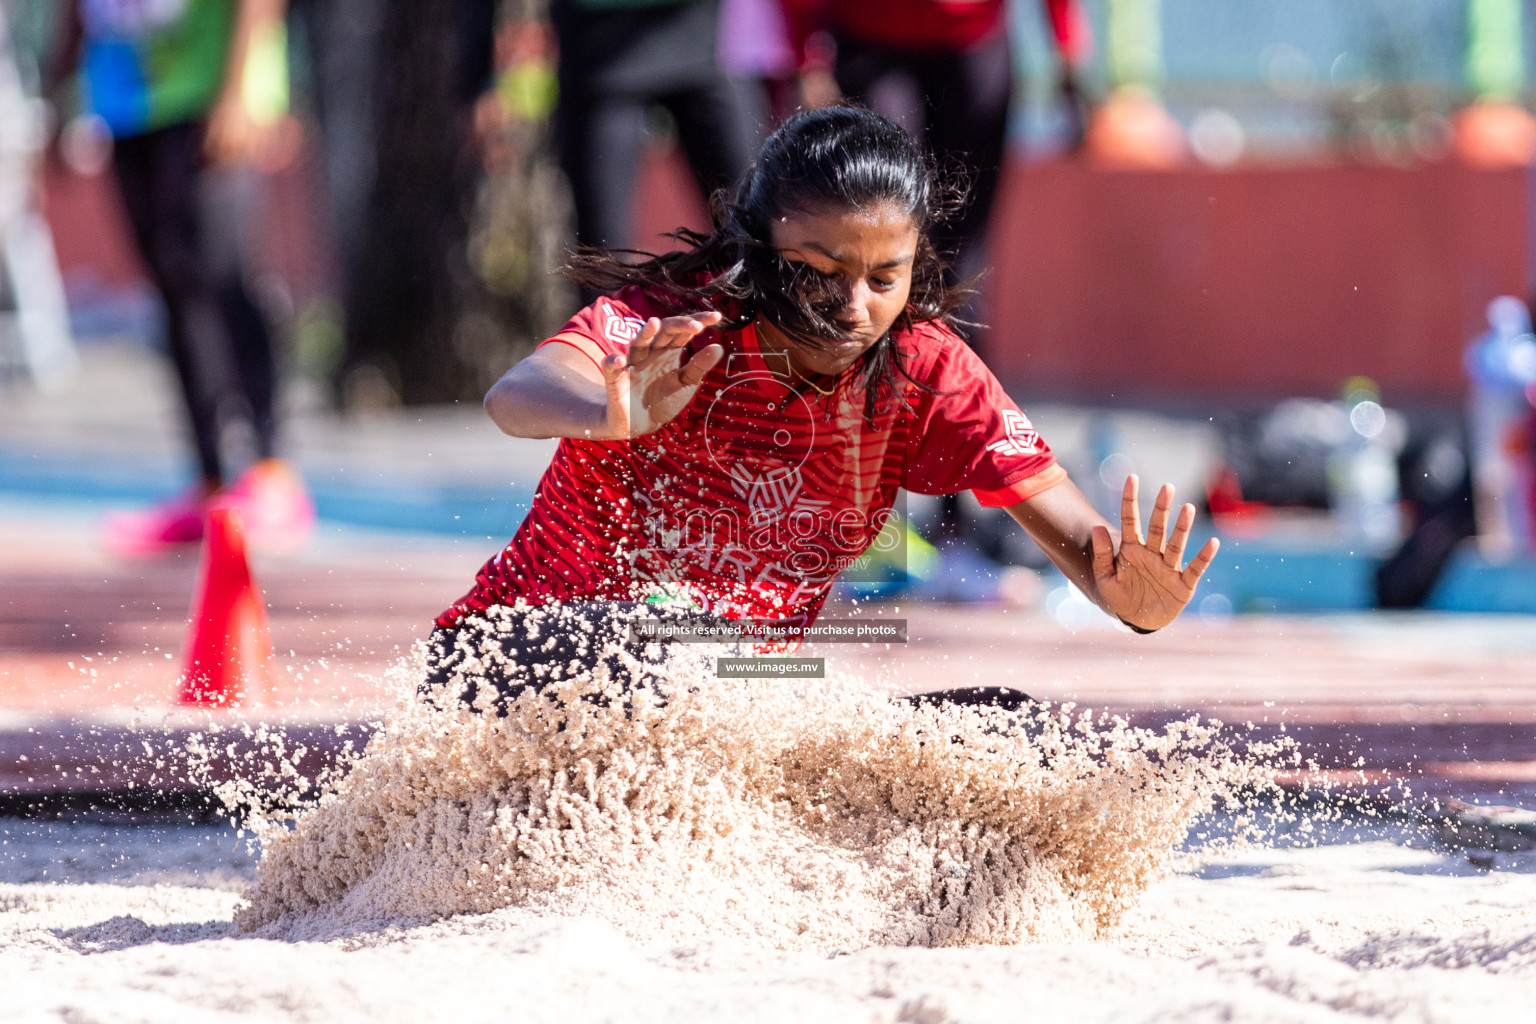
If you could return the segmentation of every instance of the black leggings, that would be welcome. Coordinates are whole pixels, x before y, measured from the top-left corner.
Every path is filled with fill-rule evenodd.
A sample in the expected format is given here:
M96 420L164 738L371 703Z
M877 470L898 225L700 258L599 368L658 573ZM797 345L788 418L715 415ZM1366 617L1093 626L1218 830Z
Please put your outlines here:
M142 257L164 301L167 317L167 343L178 375L203 479L216 482L224 479L219 437L221 420L231 415L248 417L253 429L259 459L273 455L276 369L271 340L265 320L246 290L238 258L233 256L233 212L228 210L230 224L208 224L203 205L206 162L203 153L204 125L200 122L179 124L115 141L114 169L123 204ZM215 246L226 250L223 256L214 255Z
M417 691L425 695L458 695L463 702L473 704L483 683L496 690L498 708L530 688L537 690L550 681L593 670L598 664L606 664L613 675L623 679L629 671L616 648L647 667L665 661L665 650L653 641L632 641L627 633L631 617L659 617L667 613L638 603L593 601L546 605L525 609L500 606L484 617L469 617L453 628L437 627L429 638L428 672Z
M761 101L745 85L727 79L715 63L716 4L710 0L607 10L586 8L570 2L555 2L550 11L561 49L560 100L555 121L560 163L573 191L578 243L590 246L656 248L660 240L632 237L631 213L636 176L645 141L648 112L657 105L668 111L676 125L678 142L704 195L733 184L749 165L758 147L764 116Z
M428 672L417 691L427 696L455 694L466 703L474 703L481 683L489 684L497 693L494 703L499 707L528 689L539 689L550 680L592 670L599 661L599 653L610 643L639 662L641 675L664 661L668 642L634 641L627 634L631 616L658 617L669 614L652 607L624 602L583 602L539 607L536 614L511 608L497 608L489 618L469 618L455 628L436 628L429 639ZM899 698L914 703L934 703L996 707L1011 711L1026 709L1034 703L1028 695L1010 688L991 686L952 688ZM611 652L601 658L615 676L622 678L629 672L621 655Z

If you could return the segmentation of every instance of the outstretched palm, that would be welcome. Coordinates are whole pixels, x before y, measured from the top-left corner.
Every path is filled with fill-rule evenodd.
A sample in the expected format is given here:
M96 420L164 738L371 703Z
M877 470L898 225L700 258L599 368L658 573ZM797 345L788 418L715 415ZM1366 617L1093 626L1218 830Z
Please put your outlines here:
M623 440L650 434L677 416L694 396L702 380L724 353L719 344L708 345L684 361L686 346L697 334L722 319L718 312L648 320L625 354L609 355L601 364L607 395L607 437Z
M1193 597L1196 584L1219 550L1219 540L1211 538L1184 569L1180 567L1196 512L1193 504L1184 504L1170 533L1168 528L1174 488L1165 484L1159 491L1145 537L1141 533L1138 497L1139 479L1133 474L1127 478L1122 497L1121 544L1116 554L1108 528L1098 524L1092 528L1093 569L1098 592L1106 608L1125 622L1148 630L1161 628L1174 620Z

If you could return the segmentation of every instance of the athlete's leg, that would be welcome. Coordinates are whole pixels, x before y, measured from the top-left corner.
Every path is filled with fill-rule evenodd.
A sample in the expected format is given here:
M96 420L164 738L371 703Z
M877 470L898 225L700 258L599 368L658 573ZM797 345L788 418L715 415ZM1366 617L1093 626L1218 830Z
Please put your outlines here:
M499 707L529 689L538 690L553 681L592 671L605 664L614 679L630 678L634 669L625 656L640 664L643 681L654 683L662 680L646 669L665 663L668 641L631 639L628 628L636 617L653 618L667 614L648 604L592 601L517 608L499 607L480 617L470 617L456 627L435 629L429 640L428 672L417 691L425 695L440 695L472 705L484 684L497 694L493 701Z
M901 701L918 706L958 706L999 709L1007 713L998 721L989 723L983 731L989 734L1033 737L1038 735L1040 726L1034 719L1034 713L1041 705L1022 691L1006 687L984 686L955 688L906 696ZM1049 759L1042 756L1040 764L1047 764ZM959 737L952 737L952 742L960 742Z

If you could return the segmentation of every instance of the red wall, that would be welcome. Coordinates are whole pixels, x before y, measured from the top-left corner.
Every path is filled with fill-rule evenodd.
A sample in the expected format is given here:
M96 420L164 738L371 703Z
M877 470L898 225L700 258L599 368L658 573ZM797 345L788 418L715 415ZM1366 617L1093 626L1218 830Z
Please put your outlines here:
M1330 395L1349 374L1375 377L1390 398L1448 400L1462 393L1461 348L1482 325L1486 301L1505 292L1524 295L1528 280L1528 175L1517 171L1474 171L1450 163L1410 169L1360 165L1231 171L1107 172L1067 163L1011 164L994 224L994 273L988 283L991 363L1002 378L1029 394L1160 398L1269 398L1299 394Z
M131 284L141 279L144 272L125 220L110 172L91 176L74 175L51 168L45 178L44 209L52 231L58 260L63 271L87 267L104 283L110 285Z

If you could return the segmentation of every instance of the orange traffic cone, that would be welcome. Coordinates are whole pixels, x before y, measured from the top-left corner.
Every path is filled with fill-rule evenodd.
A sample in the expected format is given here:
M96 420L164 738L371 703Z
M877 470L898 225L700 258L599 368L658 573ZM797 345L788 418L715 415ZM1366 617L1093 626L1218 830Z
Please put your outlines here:
M271 642L264 601L250 571L239 513L234 507L216 502L209 509L198 589L192 606L179 699L182 705L231 707L240 703L251 689L270 693Z

